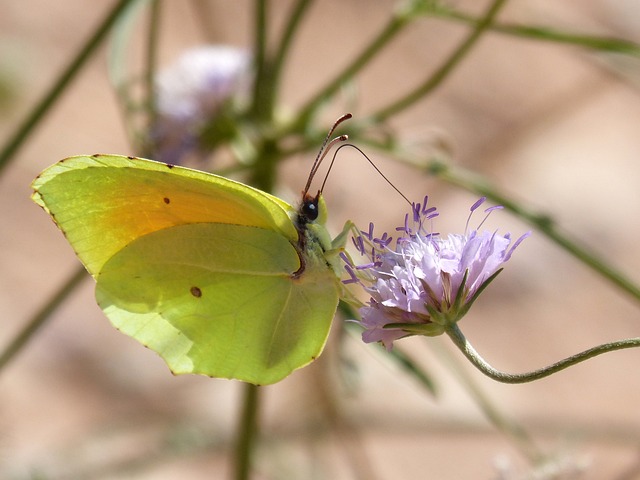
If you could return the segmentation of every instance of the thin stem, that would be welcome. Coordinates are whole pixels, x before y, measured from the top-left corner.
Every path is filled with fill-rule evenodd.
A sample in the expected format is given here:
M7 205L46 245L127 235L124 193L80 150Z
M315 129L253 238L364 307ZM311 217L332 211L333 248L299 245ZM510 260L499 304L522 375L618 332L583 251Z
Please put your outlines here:
M431 173L451 184L459 186L471 191L487 197L493 202L502 206L530 224L572 255L636 299L640 301L640 287L621 272L617 270L606 261L568 237L560 231L550 217L532 212L502 193L481 176L458 168L453 168L441 162L435 161L428 167Z
M267 32L268 0L255 0L254 35L255 33L253 52L254 52L255 76L253 95L252 111L254 120L262 122L271 120L272 114L272 105L270 100L271 92L271 77L269 60L267 54Z
M252 459L257 433L259 397L259 387L249 383L243 385L243 391L244 397L242 414L237 431L239 435L237 441L235 453L235 463L234 480L248 480L250 475Z
M588 35L569 33L542 26L518 25L503 23L494 23L488 27L491 31L526 38L531 38L537 40L568 44L596 50L635 55L640 54L640 46L633 42L621 39ZM432 15L472 25L477 25L480 20L476 17L451 9L436 9L431 12Z
M532 211L500 191L483 176L460 167L454 167L443 161L435 159L428 162L418 161L416 157L403 151L393 144L386 144L376 140L361 138L362 143L391 154L404 163L426 171L430 174L450 184L486 197L494 203L500 205L531 225L570 254L638 301L640 301L640 286L620 271L616 269L600 256L584 247L561 231L550 216Z
M77 270L67 281L35 315L24 327L0 354L0 373L14 357L40 329L58 307L79 284L83 279L87 278L87 272L83 267L79 267Z
M273 105L277 105L277 98L279 90L279 84L282 71L284 64L293 43L293 38L299 27L306 11L314 0L299 0L293 8L279 44L275 56L271 72L272 90L272 101Z
M81 47L79 51L64 70L27 117L10 137L0 153L0 172L6 166L34 129L40 122L62 93L79 72L86 62L102 41L120 15L133 0L119 0L85 44Z
M379 123L383 122L392 116L412 105L417 101L430 93L442 83L469 52L479 39L492 23L497 14L507 1L505 0L494 0L481 20L476 23L474 28L470 33L440 67L436 72L432 75L421 85L401 98L395 101L390 105L381 109L370 117L367 122Z
M596 356L613 351L631 348L635 348L640 346L640 337L616 341L602 344L571 356L550 365L534 371L517 374L506 373L496 369L483 359L468 341L456 324L447 327L446 332L453 342L473 365L484 374L490 378L503 383L514 384L527 383L541 379L583 362Z
M277 177L277 173L276 168L281 159L283 158L275 141L267 138L262 138L256 148L258 153L256 157L257 161L252 166L249 178L249 184L266 192L272 192L276 183Z
M390 20L384 28L346 68L340 72L323 88L300 109L296 119L293 123L291 129L296 130L304 129L309 119L321 103L322 104L329 97L335 93L346 81L350 79L373 59L382 48L386 46L414 17L412 14L400 13L396 13Z
M156 105L156 100L155 77L157 69L158 43L160 28L161 0L153 0L150 7L148 34L146 49L145 83L146 85L146 103L148 110L148 122L147 126L148 132L153 127L156 121L157 110Z
M144 94L146 97L144 101L146 116L146 124L144 129L147 134L143 135L142 142L138 143L141 147L138 155L145 157L150 157L154 155L154 148L149 139L148 132L152 132L157 122L157 96L156 92L155 79L157 68L158 45L160 30L161 0L153 0L150 5L146 46L144 72L143 76L144 82ZM128 115L125 115L125 123L127 120Z

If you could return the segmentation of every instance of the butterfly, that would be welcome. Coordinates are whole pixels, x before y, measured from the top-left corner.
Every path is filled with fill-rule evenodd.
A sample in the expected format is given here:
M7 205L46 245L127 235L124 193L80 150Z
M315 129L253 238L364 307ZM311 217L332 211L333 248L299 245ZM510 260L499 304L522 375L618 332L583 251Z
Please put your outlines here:
M116 328L158 353L174 374L192 373L239 380L260 385L273 384L316 359L324 348L341 292L338 256L344 246L348 227L333 241L325 226L327 211L321 191L314 195L307 193L320 162L333 143L347 139L345 134L327 143L338 124L352 115L344 115L331 129L311 171L298 208L270 194L222 176L139 158L114 155L73 156L48 167L33 181L33 200L50 215L96 282L96 302Z

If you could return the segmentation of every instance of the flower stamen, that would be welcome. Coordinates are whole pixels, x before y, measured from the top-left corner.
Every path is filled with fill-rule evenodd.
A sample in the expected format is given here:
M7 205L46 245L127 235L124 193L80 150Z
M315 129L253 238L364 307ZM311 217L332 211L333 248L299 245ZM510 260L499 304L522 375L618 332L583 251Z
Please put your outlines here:
M402 234L396 239L395 250L390 248L392 237L385 232L380 236L374 235L374 224L370 222L368 231L357 233L353 240L356 250L366 261L357 266L345 255L345 268L350 277L342 283L360 285L370 296L368 303L360 309L361 319L360 323L365 329L363 336L364 342L382 342L389 350L396 339L417 334L432 336L442 334L448 326L457 323L466 313L479 294L498 274L515 249L530 233L524 234L513 243L509 234L500 235L496 232L474 230L467 233L471 216L487 198L481 198L472 205L463 234L453 234L443 237L424 228L439 214L434 207L427 207L428 197L424 196L423 202L412 204L410 214L405 214L404 225L395 229ZM503 207L494 206L485 209L486 217L481 221L480 227L491 212Z

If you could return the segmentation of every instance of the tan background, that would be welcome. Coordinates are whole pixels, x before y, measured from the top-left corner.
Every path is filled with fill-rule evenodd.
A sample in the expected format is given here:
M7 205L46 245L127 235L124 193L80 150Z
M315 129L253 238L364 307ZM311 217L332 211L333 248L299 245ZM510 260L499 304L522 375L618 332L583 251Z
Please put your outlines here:
M640 152L640 71L637 60L621 70L619 59L574 48L489 34L441 89L393 121L404 139L448 142L455 162L482 173L512 195L539 210L553 214L563 228L639 282ZM158 357L112 329L95 304L89 278L0 377L0 478L26 478L39 471L47 478L86 478L197 479L229 477L230 465L228 451L242 394L239 383L195 377L172 377ZM438 381L441 395L435 401L376 352L356 339L346 339L346 353L358 370L350 373L348 388L333 374L339 361L334 341L319 362L264 390L263 435L256 478L357 479L351 467L362 460L382 479L499 479L495 464L513 464L512 480L527 469L513 445L493 429L429 344L449 346L448 341L412 339L401 342ZM45 215L29 199L29 183L41 169L66 156L83 153L131 153L106 75L105 52L102 48L0 178L0 344L4 345L77 267L73 253ZM536 233L516 253L509 265L460 326L480 351L499 368L514 372L533 369L593 345L640 334L638 302L619 292ZM529 429L542 446L572 465L586 466L582 475L543 478L640 479L640 401L639 350L612 353L540 382L518 386L499 385L467 369L496 405ZM24 2L0 1L0 69L14 83L14 99L0 114L0 138L7 138L113 3L28 0ZM305 100L351 58L386 22L392 2L352 0L317 2L304 22L287 70L283 103L291 109ZM412 25L357 80L357 105L336 102L326 109L326 125L349 107L356 116L375 110L423 79L465 34L463 27L427 18ZM512 0L500 18L640 40L640 9L637 2L605 0L541 1ZM333 173L327 193L335 233L347 217L364 226L370 219L390 228L402 220L404 204L357 155L348 155ZM251 2L210 1L209 38L204 37L192 2L166 2L161 47L161 64L168 64L182 49L207 41L250 46ZM437 223L439 232L462 230L473 196L421 176L372 152L377 163L409 197L419 199L427 192L443 214ZM308 157L282 165L282 195L293 202L308 170ZM329 397L334 399L361 437L328 428ZM490 226L518 234L530 228L503 212L492 217ZM289 2L274 2L274 27L281 25ZM461 1L458 6L480 12L479 2Z

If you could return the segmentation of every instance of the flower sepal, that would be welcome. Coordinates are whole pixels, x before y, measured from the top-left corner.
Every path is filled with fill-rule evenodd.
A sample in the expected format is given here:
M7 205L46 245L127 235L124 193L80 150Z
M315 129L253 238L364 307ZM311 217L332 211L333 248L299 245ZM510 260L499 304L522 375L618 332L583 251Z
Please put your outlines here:
M454 310L450 309L445 311L440 311L435 307L425 303L425 307L429 313L431 323L438 325L441 327L446 327L446 326L456 322L463 316L461 315L456 315Z
M433 337L438 336L446 332L444 326L436 323L423 324L409 323L388 323L381 328L386 329L391 329L400 330L408 335L419 335Z
M457 323L468 311L472 305L478 297L489 284L502 272L504 268L500 268L483 282L469 300L461 305L460 312L458 318L452 323ZM465 277L466 280L466 274Z

